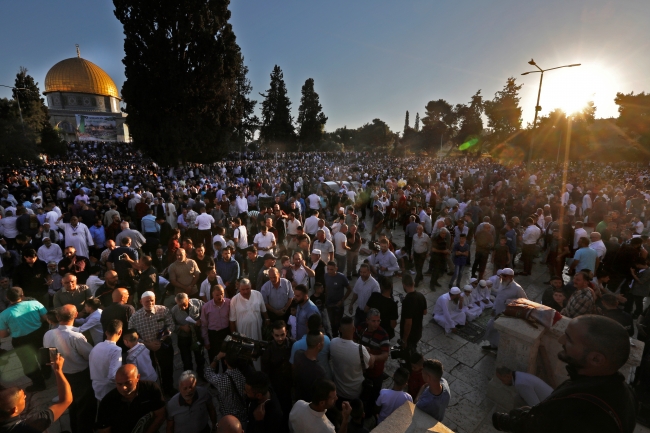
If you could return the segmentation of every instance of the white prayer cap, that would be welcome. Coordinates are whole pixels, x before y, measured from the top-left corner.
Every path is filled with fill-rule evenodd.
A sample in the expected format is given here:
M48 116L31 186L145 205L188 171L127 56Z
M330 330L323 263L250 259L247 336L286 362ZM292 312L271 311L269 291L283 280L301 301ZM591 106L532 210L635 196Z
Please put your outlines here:
M342 212L346 211L345 210L343 207L339 207L339 211Z
M476 278L471 278L470 280L470 284L472 284L478 281L478 279Z
M146 291L141 295L141 299L144 299L150 297L155 297L155 293L152 291Z
M497 276L501 276L502 274L502 270L500 269L498 270L497 270L496 274Z
M463 289L464 291L469 292L473 291L473 286L470 284L466 285L465 285Z
M487 285L487 281L485 280L480 280L479 282L479 286L484 287L488 286Z
M488 287L492 287L493 285L493 281L489 280L486 282L486 283Z
M311 254L321 255L322 254L320 249L312 249Z
M453 295L457 295L461 293L461 291L457 286L456 288L455 286L450 289L449 293Z
M501 275L503 275L514 276L514 272L513 269L509 268L505 268L501 270Z

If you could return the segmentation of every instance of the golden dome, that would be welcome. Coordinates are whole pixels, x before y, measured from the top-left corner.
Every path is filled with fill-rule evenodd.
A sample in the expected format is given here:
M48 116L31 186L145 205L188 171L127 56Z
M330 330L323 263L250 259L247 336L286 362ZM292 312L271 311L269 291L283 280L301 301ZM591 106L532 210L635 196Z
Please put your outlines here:
M79 57L76 57L63 60L53 66L48 72L45 79L45 94L52 92L64 92L85 93L120 98L117 87L108 74L95 64Z

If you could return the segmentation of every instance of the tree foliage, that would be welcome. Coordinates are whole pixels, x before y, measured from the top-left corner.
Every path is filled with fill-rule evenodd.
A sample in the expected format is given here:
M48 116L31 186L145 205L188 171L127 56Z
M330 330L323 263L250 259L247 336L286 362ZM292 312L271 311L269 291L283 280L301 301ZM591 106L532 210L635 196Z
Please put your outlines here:
M270 87L265 94L261 93L259 94L264 97L262 104L262 116L260 132L260 138L263 143L268 146L279 146L286 150L295 150L296 140L296 136L290 109L291 109L291 102L287 95L287 91L283 76L283 72L279 66L275 65L270 77Z
M406 133L407 130L410 129L409 111L407 109L405 117L404 133Z
M628 94L617 93L615 102L618 106L619 116L617 120L617 125L626 131L631 138L638 141L643 146L647 149L650 149L650 93L642 92L638 94L632 92Z
M415 122L414 126L414 130L417 132L419 132L420 128L420 121L419 112L417 113L416 114Z
M22 160L36 160L41 152L51 155L63 154L66 150L65 142L61 138L57 130L53 128L49 121L48 109L40 95L38 85L28 73L26 68L20 67L15 80L13 92L13 100L0 99L0 154L5 161L18 162Z
M373 119L371 123L367 123L356 129L350 129L346 127L336 129L334 132L326 133L324 137L325 141L320 150L333 150L327 146L327 143L336 143L342 149L349 151L374 151L391 152L399 142L399 135L391 130L386 123L379 119Z
M299 126L299 143L307 148L312 148L319 143L323 136L324 128L328 118L322 113L322 107L319 101L319 95L314 91L314 79L310 78L305 81L301 91L302 95L297 122Z
M489 136L489 141L493 144L498 144L503 142L512 136L521 129L522 119L522 110L519 104L520 99L519 92L523 85L516 85L516 78L510 77L507 81L502 90L496 92L494 98L483 103L485 114L488 120Z
M454 110L456 114L458 129L453 141L458 145L460 145L474 138L480 138L483 131L483 125L482 114L484 110L483 102L483 98L481 95L481 90L478 90L471 98L469 105L463 104L457 104Z
M121 94L126 103L127 123L136 146L160 163L174 164L180 161L211 161L223 154L234 141L242 140L254 105L248 98L251 88L247 79L241 51L229 20L231 16L228 0L179 0L171 2L162 0L114 0L115 16L124 26L124 60L126 80Z

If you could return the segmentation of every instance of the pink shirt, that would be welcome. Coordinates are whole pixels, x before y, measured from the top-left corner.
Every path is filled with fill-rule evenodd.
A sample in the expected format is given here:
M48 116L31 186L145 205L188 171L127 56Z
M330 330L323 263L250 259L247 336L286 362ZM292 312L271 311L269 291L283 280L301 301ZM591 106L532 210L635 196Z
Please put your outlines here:
M216 305L213 299L212 299L203 305L201 318L203 322L201 328L204 341L209 341L208 336L208 330L217 331L229 327L230 299L224 297L224 301L220 307Z

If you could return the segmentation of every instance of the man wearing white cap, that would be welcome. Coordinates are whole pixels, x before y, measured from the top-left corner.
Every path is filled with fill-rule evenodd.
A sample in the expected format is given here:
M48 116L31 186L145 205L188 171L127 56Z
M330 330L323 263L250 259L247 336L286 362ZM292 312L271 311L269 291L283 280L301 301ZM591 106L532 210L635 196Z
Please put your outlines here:
M526 293L520 285L514 281L514 271L510 268L505 268L501 270L501 286L494 302L494 307L492 313L493 318L487 323L485 338L491 343L482 347L484 350L495 350L498 348L499 338L499 333L494 328L494 318L505 311L507 303L511 300L520 298L524 298L528 299Z
M465 325L466 319L466 314L462 310L462 305L460 305L461 290L457 287L452 287L449 292L442 295L438 298L434 307L433 316L434 319L438 325L444 328L446 333L455 332L456 325Z
M174 395L173 382L173 378L174 362L173 364L174 351L171 340L169 336L176 329L169 309L162 305L155 305L155 294L151 291L147 291L142 294L140 302L143 307L132 315L129 320L128 327L137 331L144 344L150 352L152 363L154 366L158 365L160 369L163 390L169 395Z
M473 295L474 295L475 300L479 301L481 306L481 310L488 308L492 308L494 304L491 298L491 291L486 280L480 280L475 288Z
M470 284L464 286L461 296L462 311L466 314L466 319L468 323L476 319L482 312L482 307L480 306L480 302L475 299L476 294L472 285Z
M38 250L37 254L39 259L47 263L51 261L56 261L57 263L63 259L63 255L60 246L52 242L51 237L43 237L43 244Z

